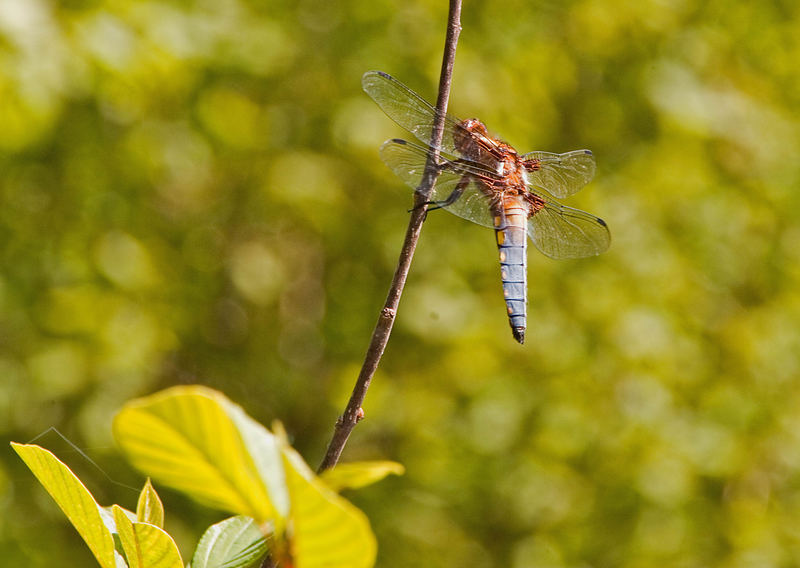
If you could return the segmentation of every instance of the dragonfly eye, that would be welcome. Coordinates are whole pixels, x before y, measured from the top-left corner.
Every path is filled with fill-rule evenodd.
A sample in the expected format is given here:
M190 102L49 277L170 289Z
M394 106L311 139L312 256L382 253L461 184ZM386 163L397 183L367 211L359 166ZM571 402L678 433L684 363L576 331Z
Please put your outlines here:
M461 122L465 129L471 132L486 136L488 134L487 130L485 126L480 120L474 118L470 119Z

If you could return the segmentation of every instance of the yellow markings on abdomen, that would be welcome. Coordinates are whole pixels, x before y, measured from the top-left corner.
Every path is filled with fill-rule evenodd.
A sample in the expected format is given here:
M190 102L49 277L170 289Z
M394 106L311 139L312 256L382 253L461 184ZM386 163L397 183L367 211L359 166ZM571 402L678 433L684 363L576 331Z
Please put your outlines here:
M524 342L526 323L526 305L527 301L526 272L527 226L530 208L521 196L503 196L493 219L501 267L501 275L507 314L514 338L520 343Z

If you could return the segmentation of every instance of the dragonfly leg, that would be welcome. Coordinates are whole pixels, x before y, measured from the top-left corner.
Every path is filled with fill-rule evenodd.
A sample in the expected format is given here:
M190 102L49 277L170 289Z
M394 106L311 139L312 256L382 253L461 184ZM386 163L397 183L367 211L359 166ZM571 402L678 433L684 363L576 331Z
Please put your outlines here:
M447 198L440 200L427 201L416 207L420 207L423 205L427 205L429 211L448 207L457 201L462 195L470 181L470 177L464 174L457 185Z

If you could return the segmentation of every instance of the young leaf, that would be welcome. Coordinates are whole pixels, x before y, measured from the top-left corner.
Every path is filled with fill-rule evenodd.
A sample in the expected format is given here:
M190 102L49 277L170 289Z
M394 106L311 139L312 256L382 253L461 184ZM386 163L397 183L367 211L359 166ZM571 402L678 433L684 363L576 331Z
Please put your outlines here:
M163 505L149 478L148 478L141 492L138 500L136 514L138 522L145 522L163 528L164 518L164 510Z
M269 551L280 564L299 568L368 568L374 565L376 544L367 519L360 511L325 485L286 441L279 423L275 435L252 419L239 407L217 392L203 387L176 387L126 405L114 420L114 436L135 465L155 478L209 504L254 518L260 525L269 520L273 536ZM250 558L246 553L231 560L237 565L249 562Z
M291 555L298 568L371 568L374 564L377 546L367 518L362 512L323 484L294 449L285 444L282 450L291 505L292 530L289 538Z
M135 400L125 405L113 421L113 431L115 438L134 466L165 484L186 493L199 501L216 508L252 517L260 522L276 517L276 512L257 468L240 434L224 409L227 399L218 392L199 386L171 388L151 396Z
M24 445L11 442L12 447L18 454L53 498L86 543L102 568L116 568L114 544L111 532L105 525L98 505L90 493L70 469L50 452L36 445Z
M159 527L148 523L132 522L120 507L115 504L112 508L117 530L129 568L183 568L182 559L175 543L169 535Z
M370 461L368 462L354 462L339 464L335 467L327 470L320 475L320 479L330 488L337 492L346 489L354 489L363 487L379 481L390 474L401 475L406 471L400 463L389 461Z
M191 562L192 568L247 568L260 565L267 552L267 541L253 519L242 516L235 516L227 519L208 528L201 538L196 549Z
M119 508L128 518L132 522L137 522L136 514L118 505L114 505L110 506L106 506L100 507L100 512L106 526L113 534L117 533L117 529L114 514L114 507Z
M289 496L287 491L281 456L281 444L277 436L246 414L242 408L225 398L223 404L226 412L235 425L256 465L261 478L267 487L272 504L281 519L285 519L289 512ZM282 532L282 525L280 521L276 528L278 532Z

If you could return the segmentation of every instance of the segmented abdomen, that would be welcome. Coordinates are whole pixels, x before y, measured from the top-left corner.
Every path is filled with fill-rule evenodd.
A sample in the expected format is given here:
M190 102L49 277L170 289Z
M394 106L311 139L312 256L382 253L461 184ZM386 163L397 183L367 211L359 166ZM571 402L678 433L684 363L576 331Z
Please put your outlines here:
M526 326L527 282L527 258L526 254L527 236L528 205L522 198L505 196L502 200L494 217L495 234L499 252L503 290L510 324L514 338L520 343L524 342Z

